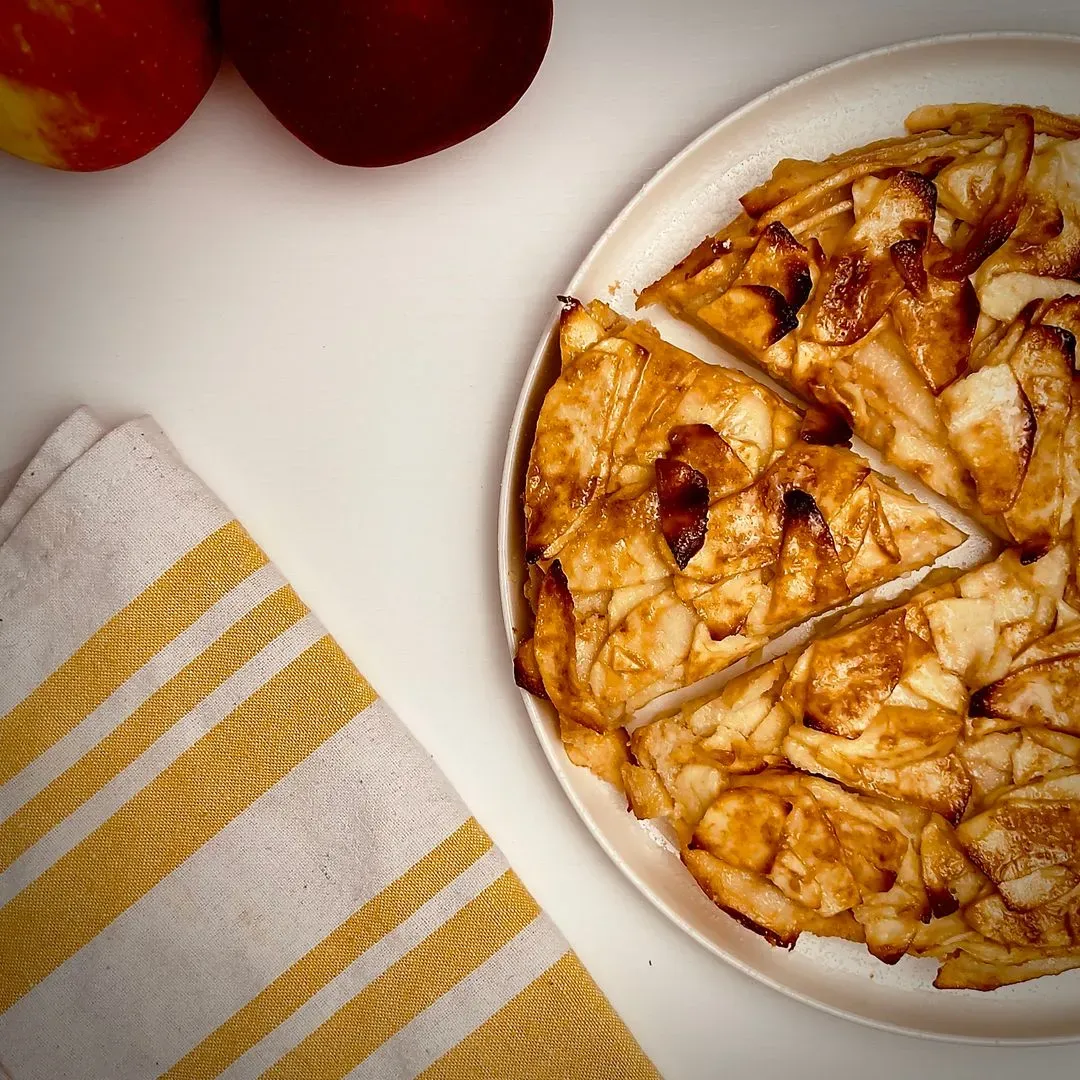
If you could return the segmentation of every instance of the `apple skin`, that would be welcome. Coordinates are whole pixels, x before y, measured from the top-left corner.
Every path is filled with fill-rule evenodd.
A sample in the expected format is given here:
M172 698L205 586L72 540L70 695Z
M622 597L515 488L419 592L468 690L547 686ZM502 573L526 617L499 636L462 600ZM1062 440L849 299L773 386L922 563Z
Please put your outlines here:
M138 159L161 144L182 126L206 93L218 70L220 53L213 0L0 0L0 149L59 170L94 171L116 167Z
M373 167L397 164L435 153L477 134L508 112L528 89L546 53L552 27L552 0L222 0L220 15L226 51L257 96L290 132L320 155L341 165Z

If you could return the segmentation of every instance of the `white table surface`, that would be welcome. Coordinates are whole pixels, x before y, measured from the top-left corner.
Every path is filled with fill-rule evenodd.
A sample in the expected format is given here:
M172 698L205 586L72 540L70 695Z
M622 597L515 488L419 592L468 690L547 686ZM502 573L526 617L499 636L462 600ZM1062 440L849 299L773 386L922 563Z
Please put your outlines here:
M0 157L0 470L18 463L73 406L86 401L111 421L151 411L190 463L235 511L436 759L558 924L668 1080L713 1077L982 1077L1076 1075L1077 1047L998 1049L925 1042L866 1029L799 1005L731 970L664 920L615 869L574 814L545 763L510 676L496 590L496 509L505 438L524 369L558 292L609 220L654 170L713 121L780 81L854 51L915 37L977 29L1080 30L1077 0L745 0L558 0L551 50L531 90L510 117L468 143L423 161L383 171L351 171L322 162L284 132L229 70L181 133L147 159L112 173L68 176Z

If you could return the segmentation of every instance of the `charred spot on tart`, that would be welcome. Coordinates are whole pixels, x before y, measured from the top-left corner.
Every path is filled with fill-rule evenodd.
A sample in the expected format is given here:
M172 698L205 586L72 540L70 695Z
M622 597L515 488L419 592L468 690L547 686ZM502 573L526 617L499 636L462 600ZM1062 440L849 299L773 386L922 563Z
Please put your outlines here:
M770 222L762 232L762 239L771 248L776 276L776 288L786 301L792 312L797 312L810 296L813 286L812 277L809 270L808 251L781 222Z
M780 291L770 286L750 284L742 287L761 299L764 311L772 319L772 327L763 335L762 342L764 347L770 347L798 327L798 318L796 310L788 303Z
M934 918L944 918L954 913L960 909L960 904L956 897L947 889L927 888L927 894L930 906L930 915Z
M920 299L926 298L928 279L923 259L923 253L925 249L925 241L917 239L906 239L894 243L889 250L893 264L909 291Z
M655 462L655 469L661 530L677 566L682 570L704 545L707 529L709 501L709 488L707 478L700 472L685 462L674 458L662 457Z
M1050 544L1045 542L1029 543L1031 542L1020 545L1019 559L1020 563L1025 566L1031 565L1038 561L1045 556L1050 549Z
M839 409L831 409L816 405L809 405L806 410L799 427L799 437L803 442L814 445L839 446L850 446L853 430L848 418L843 415Z

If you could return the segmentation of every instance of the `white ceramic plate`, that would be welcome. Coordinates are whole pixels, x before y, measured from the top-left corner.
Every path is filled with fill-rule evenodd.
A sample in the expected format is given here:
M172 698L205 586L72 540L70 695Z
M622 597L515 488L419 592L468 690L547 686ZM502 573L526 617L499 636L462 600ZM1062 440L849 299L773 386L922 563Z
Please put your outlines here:
M602 298L627 315L634 311L635 293L662 274L703 237L738 212L737 196L763 179L780 157L814 158L901 132L905 114L924 103L959 101L1026 102L1080 114L1080 38L1049 35L997 34L942 38L899 45L856 56L807 74L757 99L714 126L666 165L614 220L579 269L565 291L582 299ZM546 704L524 694L526 706L551 765L575 807L608 854L651 902L707 948L752 976L804 1002L875 1026L932 1037L1013 1044L1080 1040L1080 971L989 993L933 990L936 963L906 958L891 969L871 958L863 946L804 935L793 953L775 949L713 907L680 864L673 849L656 830L637 822L611 788L566 760L553 713ZM541 342L527 372L510 439L503 479L499 545L503 609L511 650L529 621L520 588L523 578L521 500L525 467L540 402L557 374L553 327ZM669 340L712 362L748 368L694 331L652 307L645 313ZM978 534L947 560L968 567L989 556L990 542ZM942 510L942 503L910 480L899 481ZM800 635L796 632L780 640L779 647L790 647ZM880 458L857 445L880 469Z

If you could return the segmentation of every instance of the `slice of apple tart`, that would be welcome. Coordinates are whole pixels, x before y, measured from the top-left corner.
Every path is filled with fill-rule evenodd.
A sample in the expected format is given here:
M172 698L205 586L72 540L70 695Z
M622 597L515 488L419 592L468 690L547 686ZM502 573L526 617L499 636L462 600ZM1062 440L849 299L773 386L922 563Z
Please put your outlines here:
M1080 319L1080 119L1020 106L926 106L907 117L908 134L815 162L784 159L768 181L742 196L743 212L640 294L638 307L657 303L754 359L777 380L846 417L857 435L1010 541L1037 549L1069 533L1080 486L1080 391L1074 390L1075 337Z
M907 950L947 961L938 984L988 987L1062 968L1077 943L1058 932L1023 942L1026 952L1002 953L1021 944L1013 912L1040 906L1039 918L1069 926L1080 887L1080 809L1028 810L1042 780L1080 773L1080 707L1073 699L1080 669L1080 615L1064 598L1070 575L1070 549L1059 544L1035 560L1012 549L976 570L920 590L904 603L863 617L853 616L799 650L738 676L721 690L635 728L623 777L633 810L640 818L661 819L671 827L684 861L714 901L776 942L790 944L800 930L855 937L855 927L810 887L837 873L814 862L827 852L848 854L840 838L869 816L892 837L883 850L910 852L919 869L885 888L886 895L846 892L850 915L874 956L892 962ZM765 784L813 793L820 809L793 817L793 799L761 795L762 777L800 777ZM1054 844L1053 852L1026 863L1021 851ZM1045 799L1068 802L1059 783ZM1026 839L1004 839L1006 829L1025 830ZM800 863L780 842L801 852ZM813 776L818 787L797 788ZM905 860L888 864L899 875ZM968 947L961 962L952 953Z
M603 305L566 301L560 328L562 371L541 407L526 480L525 513L535 631L517 653L518 682L553 701L571 757L618 781L625 736L620 730L634 711L660 694L697 682L752 652L791 626L936 559L962 541L964 535L841 444L849 436L821 411L803 413L740 372L705 363L663 341L649 325L624 321Z

